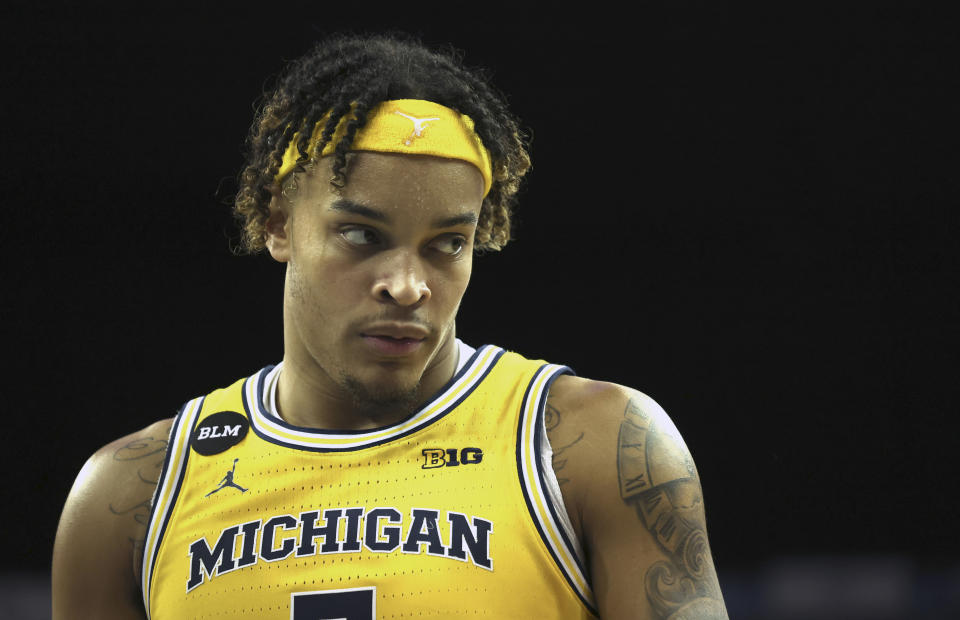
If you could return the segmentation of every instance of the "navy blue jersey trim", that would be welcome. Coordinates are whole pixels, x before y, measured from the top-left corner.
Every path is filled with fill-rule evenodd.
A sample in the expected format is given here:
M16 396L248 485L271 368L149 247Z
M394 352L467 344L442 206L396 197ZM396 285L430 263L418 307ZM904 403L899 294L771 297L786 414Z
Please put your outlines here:
M463 376L474 363L481 353L492 345L484 345L476 350L462 367L437 391L420 405L407 417L393 424L361 431L333 429L329 430L298 426L290 424L269 414L263 407L263 392L265 388L264 379L269 372L275 365L267 366L255 375L258 383L255 390L258 400L256 404L258 410L264 417L273 419L277 424L289 430L314 434L318 433L349 436L388 430L409 420L448 390L459 378ZM244 389L244 399L247 394Z
M576 585L563 567L563 563L550 545L548 536L542 529L531 499L524 482L522 456L524 448L522 437L525 423L525 413L532 388L540 376L551 364L545 364L537 370L527 387L521 405L521 413L517 430L516 452L517 470L518 479L527 508L532 521L554 562L567 582L570 588L593 615L598 617L598 611L579 591ZM550 387L555 379L562 374L574 373L568 366L560 370L547 380L536 415L536 423L539 423ZM537 450L536 461L533 465L536 469L542 486L543 482L539 458L539 450ZM533 435L534 443L537 448L538 427L534 426ZM564 543L569 546L569 542L563 533L563 527L558 527L564 537ZM551 502L548 501L552 515L556 520L556 516L552 509ZM577 554L571 553L579 565Z
M163 522L158 532L155 550L151 563L151 572L150 581L152 579L161 544L170 519L175 507L187 468L187 465L190 452L190 438L193 428L188 433L185 439L185 446L183 460L181 467L178 473L176 484L170 499L170 505ZM200 414L205 403L206 395L200 399L196 410L197 414L194 420L199 420ZM180 419L177 424L177 432L184 420L182 414ZM185 407L180 413L185 414ZM168 459L170 455L169 446L168 446ZM171 437L177 436L172 434Z
M496 352L485 371L476 379L472 386L467 389L442 412L431 417L420 424L400 434L391 436L380 440L368 442L358 446L336 447L306 446L279 440L269 435L257 426L251 405L247 397L247 382L254 380L258 382L254 390L258 400L254 405L262 416L270 418L277 424L289 430L315 435L326 434L344 436L359 435L387 430L400 425L414 417L445 393L463 376L471 369L481 353L492 345L485 345L476 350L465 365L440 389L412 413L400 421L390 425L361 431L341 430L327 430L293 425L269 415L264 409L262 403L264 386L263 381L271 366L248 378L244 383L242 394L244 408L254 433L262 439L271 443L294 449L313 452L352 452L385 444L408 436L442 419L458 406L483 382L505 353L502 349Z

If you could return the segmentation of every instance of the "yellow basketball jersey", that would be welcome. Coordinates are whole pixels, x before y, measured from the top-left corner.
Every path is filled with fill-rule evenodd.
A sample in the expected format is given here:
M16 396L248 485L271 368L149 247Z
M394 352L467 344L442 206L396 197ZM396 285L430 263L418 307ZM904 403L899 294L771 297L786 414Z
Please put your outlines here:
M158 620L201 618L349 619L486 617L491 618L589 618L596 612L576 539L570 531L543 445L545 400L550 383L569 368L526 359L493 346L482 346L436 396L407 419L388 427L362 431L327 431L292 426L269 414L262 405L268 367L246 379L185 404L173 424L167 457L153 502L143 562L143 595L148 617Z

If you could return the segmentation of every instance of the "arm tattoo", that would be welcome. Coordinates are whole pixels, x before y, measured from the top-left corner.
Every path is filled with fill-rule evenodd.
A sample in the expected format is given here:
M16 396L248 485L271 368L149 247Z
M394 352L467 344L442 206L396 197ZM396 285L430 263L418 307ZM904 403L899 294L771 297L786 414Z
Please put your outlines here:
M113 456L114 461L132 462L137 460L137 477L143 484L142 490L144 499L128 505L120 505L108 504L108 508L112 514L121 517L128 515L136 522L135 531L138 535L128 538L133 550L134 575L139 578L140 567L154 491L158 483L167 449L167 438L146 437L132 441L117 449Z
M559 426L560 420L560 412L552 405L548 399L545 410L545 425L548 432L553 430Z
M570 478L561 477L560 472L565 468L568 459L563 456L564 452L581 441L584 436L583 431L574 439L565 445L558 447L553 447L552 465L559 487L570 481ZM561 413L554 407L548 401L546 405L545 416L545 425L548 432L553 430L559 426L561 419Z
M666 432L661 430L634 398L627 405L619 433L618 468L621 496L625 502L633 507L668 559L656 562L648 570L644 578L647 597L658 618L670 620L686 618L709 620L723 620L727 618L708 545L702 501L695 469L689 453Z

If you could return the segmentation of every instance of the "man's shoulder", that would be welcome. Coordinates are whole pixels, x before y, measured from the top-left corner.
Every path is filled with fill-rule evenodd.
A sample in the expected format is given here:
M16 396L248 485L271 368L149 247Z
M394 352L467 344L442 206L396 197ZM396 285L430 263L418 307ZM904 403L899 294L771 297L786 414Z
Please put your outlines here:
M568 443L575 436L581 436L586 443L605 448L584 453L585 458L604 458L614 449L621 459L638 434L656 441L658 458L692 464L684 440L670 416L652 397L636 389L613 383L566 375L557 379L549 392L547 404L547 426L552 443L555 438Z
M632 493L640 482L639 473L635 471L638 457L649 470L643 471L643 477L676 478L679 470L694 476L693 462L684 442L672 420L655 400L643 392L618 384L566 375L557 379L551 387L546 406L545 419L548 436L555 455L554 466L558 479L568 482L561 486L577 511L592 505L601 506L621 501Z
M651 397L636 389L614 383L589 379L572 375L564 375L557 378L551 387L548 396L548 406L565 413L570 420L597 427L613 427L618 429L626 421L645 428L655 426L661 430L669 430L672 434L676 434L676 428L664 409Z
M105 486L119 491L125 489L127 484L135 482L156 484L166 452L166 448L171 426L175 418L167 418L153 423L139 430L119 438L103 446L87 460L76 483L85 486Z
M136 549L145 534L153 493L160 475L166 454L168 437L174 418L168 418L153 423L146 427L106 444L89 457L81 469L70 492L61 518L60 534L83 533L92 528L103 534L111 534L128 546L128 550Z
M553 464L572 525L589 558L601 616L618 615L618 610L630 609L644 617L665 617L685 605L697 617L726 618L725 612L707 540L702 492L695 464L674 423L657 402L642 392L621 385L573 377L557 378L548 399L546 415L547 431L554 452ZM683 582L683 593L670 584Z
M85 463L76 479L67 502L67 509L71 508L71 502L75 500L84 508L91 510L98 520L107 520L123 514L130 514L131 518L123 522L132 528L144 526L149 514L149 503L161 472L166 453L169 434L174 418L166 418L153 423L139 430L119 438L101 447Z
M136 612L139 603L137 594L142 547L149 518L151 502L166 454L168 436L173 418L159 421L107 444L95 452L82 467L67 498L58 528L53 557L53 597L54 617L129 617L113 614L116 609Z

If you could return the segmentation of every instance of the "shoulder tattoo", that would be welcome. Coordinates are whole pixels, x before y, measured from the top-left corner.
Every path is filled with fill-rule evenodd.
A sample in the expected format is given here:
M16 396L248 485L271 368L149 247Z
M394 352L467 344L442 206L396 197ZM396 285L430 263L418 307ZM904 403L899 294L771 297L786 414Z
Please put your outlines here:
M139 485L133 500L120 504L108 503L108 510L117 517L134 520L130 530L135 535L127 537L132 547L134 572L135 576L139 576L142 556L153 497L165 459L168 441L166 437L157 438L148 436L128 442L116 450L113 455L113 461L126 462L135 468Z
M566 475L565 468L568 460L564 453L583 439L585 433L581 432L576 438L572 438L561 445L555 445L551 446L553 452L552 459L552 466L558 482L558 486L562 486L571 480ZM561 420L561 412L547 400L545 414L545 425L548 433L559 427Z

